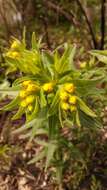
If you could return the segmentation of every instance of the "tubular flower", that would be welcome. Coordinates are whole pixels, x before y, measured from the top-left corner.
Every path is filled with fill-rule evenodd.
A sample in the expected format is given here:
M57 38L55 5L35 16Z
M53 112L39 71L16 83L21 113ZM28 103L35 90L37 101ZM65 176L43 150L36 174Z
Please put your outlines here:
M42 87L45 92L49 93L53 91L53 85L50 81L50 83L45 83Z
M21 101L20 106L24 108L28 106L27 105L26 101L22 100L24 101Z
M67 92L72 93L75 91L75 87L73 83L68 83L64 85L64 88Z
M20 54L18 52L14 51L15 52L10 51L6 53L6 56L11 58L15 59L20 57Z
M18 40L14 40L12 44L11 45L11 49L18 49L20 46L20 42Z
M38 86L35 84L29 84L26 90L27 92L31 92L38 91L39 90L39 86Z
M69 109L69 104L65 102L62 102L61 104L61 108L66 111Z
M71 105L73 106L70 106L70 111L73 112L77 110L77 109L75 105Z
M27 87L30 83L31 85L31 81L29 80L25 80L27 81L22 82L22 86L25 87Z
M20 91L19 97L20 96L21 98L25 98L26 96L27 95L25 90L24 90Z
M63 91L60 92L60 99L64 101L66 101L68 98L68 93L67 92L63 90Z
M74 104L75 105L77 100L76 96L70 96L69 98L69 102L70 104Z
M17 52L12 52L12 58L19 58L20 56L21 55Z
M30 112L33 110L33 106L32 105L28 105L28 107L27 107Z
M33 102L35 98L33 95L29 95L28 97L27 95L26 102L28 104L34 103Z

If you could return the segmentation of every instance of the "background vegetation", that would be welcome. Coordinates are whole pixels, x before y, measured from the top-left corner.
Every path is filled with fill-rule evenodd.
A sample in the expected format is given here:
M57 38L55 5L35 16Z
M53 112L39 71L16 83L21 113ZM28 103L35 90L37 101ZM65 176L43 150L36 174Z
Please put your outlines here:
M0 89L10 87L15 79L22 77L21 72L14 68L8 68L4 54L13 41L13 36L21 40L24 29L26 29L26 37L27 49L31 49L31 40L32 32L36 33L37 38L42 37L43 45L43 50L53 51L58 45L62 45L65 41L77 47L77 53L75 57L75 64L78 69L82 63L90 63L90 55L88 52L93 49L100 50L106 50L107 44L106 30L107 22L107 4L106 0L1 0L0 3ZM10 189L8 190L17 189L22 190L26 189L31 190L35 189L52 190L59 188L56 181L54 169L50 167L47 172L43 172L44 162L42 161L28 165L27 163L36 153L36 156L41 149L35 141L29 143L24 137L24 133L20 138L17 134L13 135L12 131L22 125L25 121L25 115L23 115L21 119L17 119L16 121L12 121L12 117L16 112L16 110L12 111L8 110L4 112L0 112L0 189ZM70 133L69 129L62 129L61 133L63 137L72 142L76 149L74 149L72 160L69 161L65 171L64 172L63 184L59 189L80 190L107 190L107 181L106 183L107 173L106 169L107 163L107 117L106 96L103 103L96 101L94 107L100 115L101 122L103 123L103 127L98 128L85 128L78 130L73 130L73 134ZM99 59L97 59L92 57L91 64L96 63L96 69L92 67L88 73L89 67L86 68L80 76L89 78L92 70L95 69L96 74L101 76L104 75L102 82L98 87L106 90L106 68L105 64L107 63L106 52L93 51L92 54ZM5 93L0 96L0 107L2 107L10 101L11 95L6 96ZM100 114L100 107L102 111ZM83 152L84 156L80 154ZM53 174L51 177L51 171Z

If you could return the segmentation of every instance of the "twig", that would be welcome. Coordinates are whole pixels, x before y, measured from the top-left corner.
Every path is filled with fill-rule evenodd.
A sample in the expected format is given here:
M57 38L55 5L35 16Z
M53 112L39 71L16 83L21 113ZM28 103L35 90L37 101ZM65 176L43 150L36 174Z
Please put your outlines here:
M46 40L48 48L51 49L51 45L49 37L48 29L48 25L47 20L45 16L44 17L42 16L39 18L42 20L44 27Z
M101 37L100 48L101 50L104 49L104 45L105 33L105 27L106 17L105 19L106 15L105 12L106 14L106 7L105 6L106 0L102 0L101 9Z
M76 19L73 13L71 12L66 11L66 10L58 5L57 5L54 3L48 0L43 0L44 5L45 5L50 8L53 9L53 10L58 12L64 16L68 21L72 22L73 25L77 27L81 25L80 24Z
M87 25L89 29L92 40L94 48L97 49L98 47L98 45L94 34L93 29L87 15L85 10L81 2L79 1L81 0L76 0L76 1L78 4L85 18Z

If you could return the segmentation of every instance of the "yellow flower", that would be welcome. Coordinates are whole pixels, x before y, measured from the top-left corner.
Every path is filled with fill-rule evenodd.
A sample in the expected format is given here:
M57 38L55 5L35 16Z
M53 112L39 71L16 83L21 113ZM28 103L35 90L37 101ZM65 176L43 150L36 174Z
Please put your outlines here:
M33 103L33 102L35 98L33 95L29 95L26 99L26 103L29 104Z
M76 96L70 96L69 99L69 103L72 104L76 104L77 99Z
M50 81L50 83L45 83L42 88L43 88L44 91L49 93L53 91L53 85Z
M7 57L11 57L12 56L12 52L10 51L9 50L6 54Z
M20 96L21 98L25 98L26 96L27 95L25 90L24 90L20 91L19 97Z
M70 111L72 112L77 110L75 109L77 109L75 105L71 105L73 106L70 106Z
M20 104L21 107L25 108L27 105L26 101L23 100Z
M25 80L27 81L22 82L22 86L25 87L26 87L32 82L29 80Z
M39 90L39 86L38 86L34 84L29 84L26 90L28 91L26 92L31 92L38 91Z
M68 99L68 95L66 91L62 90L60 93L60 99L64 101L66 101Z
M31 112L33 110L33 106L32 105L28 105L28 110Z
M20 46L20 42L17 40L13 41L13 43L11 45L11 49L18 49Z
M69 109L69 104L65 102L62 102L61 104L61 108L66 111Z
M19 58L20 56L20 54L19 53L14 51L14 53L13 51L11 57L14 58Z
M84 62L80 64L80 67L81 69L85 68L87 63L85 62Z
M9 51L6 53L6 56L14 59L15 58L19 58L20 56L20 54L18 52L14 51L15 52Z
M75 91L75 87L73 83L68 83L64 85L64 88L67 92L72 93Z

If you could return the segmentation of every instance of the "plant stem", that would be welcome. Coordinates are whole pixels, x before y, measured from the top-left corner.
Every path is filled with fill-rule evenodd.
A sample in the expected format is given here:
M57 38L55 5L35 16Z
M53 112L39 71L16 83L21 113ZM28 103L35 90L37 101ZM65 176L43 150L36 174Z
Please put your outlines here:
M106 0L102 0L101 9L101 36L100 49L103 50L104 48L104 44L105 34L105 30L106 16L106 7L105 6Z
M76 1L82 12L85 18L87 25L89 29L89 30L92 40L94 48L97 49L98 47L98 46L95 36L93 29L88 17L84 8L81 2L79 1L81 0L76 0Z

